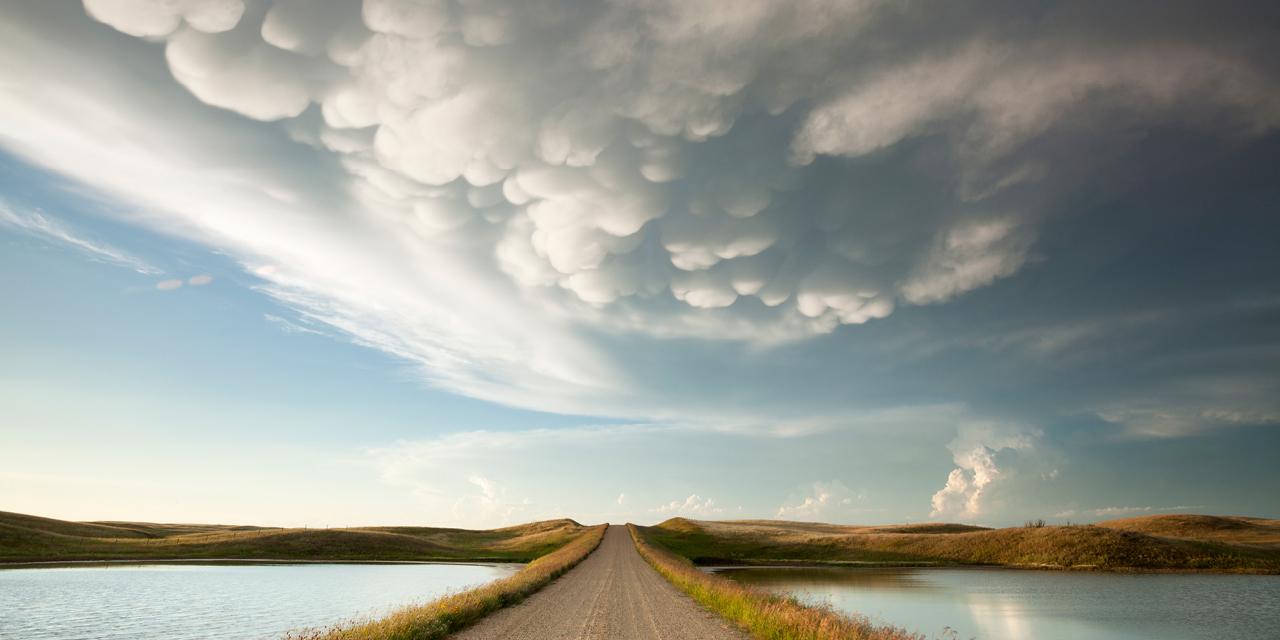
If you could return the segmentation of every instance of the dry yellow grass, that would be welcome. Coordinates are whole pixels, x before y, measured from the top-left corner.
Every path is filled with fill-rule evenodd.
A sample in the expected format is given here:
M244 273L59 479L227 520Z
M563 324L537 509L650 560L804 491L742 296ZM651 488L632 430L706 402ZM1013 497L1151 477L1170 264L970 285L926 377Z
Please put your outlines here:
M380 619L369 622L339 626L331 629L296 632L287 636L288 640L433 640L462 629L497 609L519 602L580 562L598 546L608 525L599 525L588 529L563 547L535 560L514 575L471 590L447 596L425 604L406 608Z
M165 524L126 522L72 522L0 511L0 563L99 560L210 559L388 561L464 560L471 561L528 561L548 553L579 535L585 528L569 519L543 521L492 530L472 530L430 527L363 527L324 529L289 529L246 526Z
M1280 549L1280 520L1238 516L1221 516L1178 514L1169 514L1112 520L1097 523L1098 527L1135 532L1156 536L1188 540L1196 540L1248 545L1270 549Z
M956 525L896 525L869 527L771 521L694 521L676 517L649 529L648 538L697 563L730 564L802 563L975 564L1052 568L1166 571L1206 571L1268 573L1280 573L1280 547L1261 544L1271 539L1268 528L1245 520L1198 516L1180 516L1154 522L1148 519L1126 521L1125 525L1050 526L989 529Z
M739 584L728 579L698 570L690 561L648 541L638 526L628 525L638 551L660 574L703 606L719 614L757 637L775 640L922 640L923 636L892 627L872 624L866 617L844 615L829 608L804 605L793 598L773 594Z

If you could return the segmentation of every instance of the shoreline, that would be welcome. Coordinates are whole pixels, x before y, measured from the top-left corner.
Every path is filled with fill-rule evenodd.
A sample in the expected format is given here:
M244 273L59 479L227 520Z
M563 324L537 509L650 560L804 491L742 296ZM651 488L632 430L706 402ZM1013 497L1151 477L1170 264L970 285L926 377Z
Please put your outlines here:
M1128 574L1241 575L1262 575L1275 576L1280 575L1280 571L1254 568L1235 569L1227 568L1192 568L1102 567L1095 565L1007 564L964 563L917 561L862 561L768 560L752 561L748 560L733 563L719 562L705 564L693 563L696 568L710 573L738 569L870 569L896 568L913 569L962 569L985 570L998 569L1016 571L1044 571L1112 573Z
M329 564L374 565L465 565L478 566L501 565L522 565L528 563L506 559L493 559L479 558L473 559L405 560L294 559L251 558L163 558L159 559L95 559L73 560L51 560L0 562L0 570L10 569L51 568L68 568L88 566L134 566L157 565L200 565L223 566L245 565L252 566Z

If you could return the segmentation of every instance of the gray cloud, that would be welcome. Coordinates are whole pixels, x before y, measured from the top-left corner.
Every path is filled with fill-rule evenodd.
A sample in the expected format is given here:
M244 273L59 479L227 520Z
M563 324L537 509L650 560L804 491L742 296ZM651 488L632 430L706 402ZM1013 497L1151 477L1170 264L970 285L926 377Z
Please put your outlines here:
M1080 41L1071 11L1041 16L1043 27L1030 33L1013 18L985 27L966 23L934 40L919 37L943 18L875 2L754 3L728 12L717 3L622 3L569 10L555 3L447 3L392 0L322 4L303 11L294 3L192 2L171 6L162 19L148 2L90 2L89 14L129 34L164 38L167 64L177 79L202 101L262 120L293 118L315 103L324 117L298 125L349 170L360 199L416 233L466 238L488 245L503 273L533 296L608 328L756 340L793 338L886 317L897 305L939 303L1009 276L1024 266L1036 235L1036 203L1001 197L1024 183L1044 182L1063 157L1019 154L1036 138L1094 113L1205 126L1204 112L1228 118L1240 136L1271 131L1280 117L1280 96L1273 76L1228 41L1202 37L1170 44L1169 37L1195 25L1171 25L1171 33ZM840 190L811 166L818 158L857 158L876 166L882 149L931 136L947 138L940 172L913 176L920 189L936 191L926 210L871 212L876 195ZM829 171L855 176L861 169L847 165Z
M475 397L554 411L705 420L747 430L771 424L788 433L865 424L868 410L963 403L992 418L1034 423L1047 412L1138 416L1150 397L1170 397L1184 380L1106 356L1201 353L1199 339L1166 340L1156 316L1189 333L1188 306L1207 309L1266 289L1229 272L1193 293L1113 261L1102 278L1091 260L1126 253L1171 266L1178 256L1154 256L1147 230L1197 235L1174 221L1203 216L1240 189L1209 168L1214 158L1266 151L1280 116L1276 69L1267 56L1269 9L1245 3L1209 12L1196 3L1102 4L949 3L926 7L874 2L792 3L628 2L569 7L555 2L190 2L97 2L21 7L4 26L4 74L25 80L3 94L3 141L18 154L146 207L138 222L217 247L263 278L262 290L316 321L421 366L431 383ZM1193 201L1123 200L1131 191L1160 192L1142 180L1199 182L1216 196L1179 215ZM1240 415L1273 416L1264 383L1241 395ZM83 59L51 44L75 41L122 64ZM1185 416L1224 406L1224 394L1207 393ZM1238 347L1268 343L1269 336L1242 331ZM1258 222L1237 217L1232 242ZM1250 325L1268 310L1231 315Z

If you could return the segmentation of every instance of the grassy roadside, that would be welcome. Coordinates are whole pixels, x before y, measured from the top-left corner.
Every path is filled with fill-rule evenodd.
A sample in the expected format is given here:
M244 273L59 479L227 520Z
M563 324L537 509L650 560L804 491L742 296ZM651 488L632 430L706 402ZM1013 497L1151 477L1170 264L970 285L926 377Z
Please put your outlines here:
M697 521L677 517L645 530L650 540L698 564L811 564L990 565L1039 568L1126 571L1199 571L1245 573L1280 573L1280 529L1267 520L1216 516L1156 516L1094 525L1061 526L1043 525L991 529L953 525L896 525L871 527L776 521Z
M543 521L490 530L420 527L366 527L327 529L275 528L244 526L140 523L134 522L72 522L0 511L0 568L8 563L88 561L97 560L132 561L222 559L300 561L475 561L526 562L554 551L582 533L586 528L569 519Z
M922 636L893 627L874 625L867 618L847 616L828 608L807 606L792 598L772 594L742 585L725 578L698 570L690 561L648 541L638 526L627 524L640 555L669 581L703 606L744 628L756 637L776 640L923 640Z
M556 551L535 560L513 576L467 591L447 596L426 604L407 608L375 621L320 630L296 632L287 636L287 640L430 640L443 637L472 624L491 612L521 601L570 569L590 554L599 544L608 525L599 525L586 529L573 540Z

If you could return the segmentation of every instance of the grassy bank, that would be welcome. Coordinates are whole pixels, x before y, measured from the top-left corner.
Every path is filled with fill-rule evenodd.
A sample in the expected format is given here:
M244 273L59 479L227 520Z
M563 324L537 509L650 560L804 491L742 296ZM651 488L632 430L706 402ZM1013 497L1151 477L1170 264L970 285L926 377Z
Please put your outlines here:
M295 529L246 526L117 522L72 522L0 511L0 563L107 560L208 559L387 561L508 561L525 562L554 551L587 530L572 520L552 520L490 530L414 527L369 527L326 529Z
M472 590L444 597L426 604L407 608L375 621L336 627L331 629L299 632L289 635L288 640L430 640L443 637L472 624L486 615L503 607L519 602L580 562L598 546L608 525L601 525L585 529L572 541L555 551L535 560L514 575Z
M956 525L903 525L864 527L773 521L708 522L674 518L645 531L650 539L699 564L859 563L914 564L976 564L1029 567L1122 570L1250 572L1280 573L1280 527L1276 521L1206 516L1155 516L1095 525L1059 526L1026 526L996 529Z
M804 605L792 598L772 594L745 586L728 579L701 571L688 560L648 541L645 532L634 525L627 525L639 552L660 574L699 603L750 632L756 637L777 640L915 640L924 638L893 627L875 625L865 618L845 615L831 609Z

